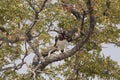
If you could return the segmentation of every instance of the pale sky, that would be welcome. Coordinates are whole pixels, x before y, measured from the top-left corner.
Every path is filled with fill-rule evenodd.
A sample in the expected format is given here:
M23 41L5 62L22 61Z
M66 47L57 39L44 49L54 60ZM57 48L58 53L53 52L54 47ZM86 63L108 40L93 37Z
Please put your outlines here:
M113 59L115 61L117 61L120 66L120 47L118 47L112 44L104 44L103 47L103 49L101 53L105 55L106 56L110 56L112 60Z

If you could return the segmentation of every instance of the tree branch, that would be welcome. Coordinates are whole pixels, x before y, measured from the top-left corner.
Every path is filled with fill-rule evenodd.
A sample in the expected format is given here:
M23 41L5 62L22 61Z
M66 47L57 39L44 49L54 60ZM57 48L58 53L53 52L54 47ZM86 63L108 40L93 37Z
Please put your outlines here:
M44 0L44 1L39 11L37 12L41 12L45 6L45 4L46 4L48 0Z
M73 8L73 6L62 1L61 5L66 8L68 12L71 12L76 18L76 19L80 21L81 19L81 15L77 10Z
M12 43L10 44L15 43L22 40L18 39L12 40L7 39L9 38L3 37L0 36L0 41L2 41L8 43Z
M29 1L28 2L31 8L34 10L35 14L33 21L30 26L26 31L27 41L29 45L37 56L40 58L40 61L43 61L44 59L42 55L37 48L33 45L32 44L30 41L32 37L32 35L30 33L32 29L35 25L38 19L39 19L38 15L39 17L39 14L43 9L44 8L47 1L48 0L44 0L44 1L39 11L35 10L35 9ZM39 33L39 35L40 35L40 34Z
M76 76L75 80L78 80L79 73L78 64L79 58L77 54L76 53L74 65L74 69L73 72L74 72Z
M23 65L27 63L24 61L28 54L28 52L26 42L25 43L25 49L26 51L24 56L21 60L22 62L17 65L15 64L14 66L6 67L0 70L0 72L6 70L12 69L17 70L21 68L22 68Z
M6 32L6 35L10 34L8 32L4 27L0 26L0 31L5 32Z
M95 17L93 14L93 9L91 4L91 0L88 0L87 5L89 10L90 10L89 14L90 22L88 23L90 23L88 31L86 33L86 37L85 37L80 41L77 43L75 47L68 51L63 53L57 54L53 54L50 56L45 57L44 63L43 61L41 65L40 63L39 65L36 69L36 71L38 67L39 68L42 70L49 64L53 62L59 61L66 58L71 57L73 55L82 48L84 44L88 41L93 32L96 22Z
M111 5L111 1L110 0L106 0L106 8L104 12L103 11L103 16L109 16L111 14L108 13L108 9L109 10Z
M24 64L26 64L24 60L27 55L25 54L23 58L22 57L22 62L17 65L12 66L8 67L7 67L0 69L0 73L1 72L5 70L7 71L8 70L12 69L17 70L21 68Z
M31 8L36 12L36 9L35 8L29 0L26 0Z
M34 10L35 14L33 21L28 29L27 28L26 34L28 35L36 23L39 18L38 19L39 14L43 9L44 8L47 1L48 0L44 0L44 1L39 11L38 11L32 6L31 2L27 1L32 9Z
M32 44L29 40L28 43L30 47L31 47L35 54L39 57L40 61L44 61L44 59L42 55L37 48L38 47L36 47L33 45Z

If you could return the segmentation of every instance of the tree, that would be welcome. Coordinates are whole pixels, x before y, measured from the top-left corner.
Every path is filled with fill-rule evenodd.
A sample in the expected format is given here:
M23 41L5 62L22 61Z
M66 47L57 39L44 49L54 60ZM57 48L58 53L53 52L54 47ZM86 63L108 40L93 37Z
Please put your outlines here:
M107 80L120 79L120 69L118 64L109 57L105 58L103 54L102 56L100 53L102 49L102 43L108 43L113 44L119 47L120 46L119 35L120 31L117 26L120 22L120 10L119 3L120 5L120 0L114 0L116 1L110 0L59 0L54 3L52 3L56 0L2 0L0 3L0 13L1 11L0 18L0 65L1 79L5 79L14 80L14 79L21 80L33 79L43 80L47 78L44 77L50 78L48 79L62 80L62 78L68 80L84 80L93 79L96 77ZM55 47L53 46L55 37L51 32L58 35L64 32L65 39L69 39L69 46L73 46L62 53ZM18 74L16 71L20 69L23 65L27 65L28 69L28 73L22 74ZM32 64L27 64L25 59L31 53L35 54ZM68 36L69 32L73 29L77 29L77 35ZM20 63L16 63L17 59L22 61ZM55 61L58 65L54 63ZM62 61L63 62L57 62Z

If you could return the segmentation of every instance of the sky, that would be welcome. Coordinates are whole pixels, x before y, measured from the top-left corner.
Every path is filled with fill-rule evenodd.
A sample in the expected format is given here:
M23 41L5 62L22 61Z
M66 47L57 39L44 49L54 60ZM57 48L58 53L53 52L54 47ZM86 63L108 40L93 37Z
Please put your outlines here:
M110 56L112 60L117 61L120 66L120 47L118 47L112 44L103 44L103 48L101 54L103 54L107 57L108 56Z

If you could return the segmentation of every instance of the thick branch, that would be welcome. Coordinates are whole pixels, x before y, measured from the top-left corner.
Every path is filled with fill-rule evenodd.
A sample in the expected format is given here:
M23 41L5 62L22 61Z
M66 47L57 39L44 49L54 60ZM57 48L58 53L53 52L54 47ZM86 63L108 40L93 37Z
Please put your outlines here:
M0 35L0 41L1 41L8 43L12 43L10 44L15 43L19 41L23 41L21 40L16 38L15 40L10 40L6 37L1 37Z
M89 14L90 22L88 23L90 23L88 31L86 33L86 37L85 37L80 41L77 43L75 47L68 51L60 54L54 54L50 56L46 57L44 62L41 62L43 63L39 65L39 68L42 70L43 69L49 64L56 61L60 61L61 60L72 56L73 55L82 48L84 44L88 41L93 32L95 25L96 22L95 17L93 14L93 9L91 4L91 0L88 0L87 5L89 10L90 10Z
M48 49L43 50L41 53L43 57L50 56L50 54L52 54L59 49L55 48L57 47L51 46L49 47L46 48ZM39 56L35 55L33 61L33 63L32 63L34 67L34 62L35 64L35 68L39 63Z
M7 43L11 43L14 42L5 37L1 37L0 35L0 41L2 41Z

